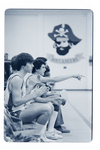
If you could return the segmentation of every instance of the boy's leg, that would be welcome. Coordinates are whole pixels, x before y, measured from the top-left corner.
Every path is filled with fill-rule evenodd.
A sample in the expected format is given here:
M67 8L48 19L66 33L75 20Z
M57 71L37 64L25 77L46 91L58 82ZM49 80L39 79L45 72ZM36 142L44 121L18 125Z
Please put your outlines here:
M59 106L54 104L53 103L54 109L54 110L51 116L50 121L49 121L47 130L46 134L47 138L57 140L55 139L59 139L63 138L63 137L55 132L54 127L55 122L58 114L59 108Z
M22 111L20 115L20 119L21 119L23 123L28 123L36 119L36 124L35 135L42 135L43 133L46 122L50 119L53 109L51 107L47 102L46 104L40 103L34 103L33 105L26 109Z
M36 119L39 124L45 125L46 123L49 119L52 113L52 111L51 107L48 103L42 104L44 103L34 103L26 109L21 112L20 115L21 116L19 116L23 123L28 123L35 120Z
M48 126L48 130L49 132L53 132L54 130L54 126L57 116L58 112L56 111L55 110L51 116Z
M62 113L61 108L61 106L59 106L59 109L57 117L55 124L55 128L58 126L62 125L63 124L64 124Z
M55 126L55 130L56 129L62 132L63 133L69 133L70 131L71 130L67 130L66 127L60 125L64 124L63 115L62 114L61 107L60 105L57 117L55 124L54 128Z

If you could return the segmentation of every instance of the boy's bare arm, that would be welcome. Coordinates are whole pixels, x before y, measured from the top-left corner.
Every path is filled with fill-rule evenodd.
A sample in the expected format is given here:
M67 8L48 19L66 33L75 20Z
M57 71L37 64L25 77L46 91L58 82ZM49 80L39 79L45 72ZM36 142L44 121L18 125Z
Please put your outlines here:
M23 97L22 97L21 93L22 95L21 90L22 92L21 88L22 84L22 79L21 79L17 77L15 77L17 78L12 81L12 98L14 106L18 106L26 103L32 99L42 95L42 94L46 92L47 88L45 87L37 88L29 94Z
M55 99L59 98L58 97L57 95L52 95L54 96L51 96L43 98L40 97L34 98L35 101L41 103L45 103L50 102L54 103Z
M81 78L85 76L82 75L67 75L65 76L52 77L42 77L40 78L41 82L60 82L71 78L75 78L79 80L81 80Z

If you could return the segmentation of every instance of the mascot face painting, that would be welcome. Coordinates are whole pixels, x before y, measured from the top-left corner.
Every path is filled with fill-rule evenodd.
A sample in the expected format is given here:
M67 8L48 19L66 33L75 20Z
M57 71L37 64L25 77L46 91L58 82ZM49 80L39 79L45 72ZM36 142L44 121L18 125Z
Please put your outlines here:
M48 33L48 36L55 42L53 46L55 49L56 47L56 51L58 55L66 55L68 53L72 46L77 44L82 40L78 38L73 34L72 30L69 25L65 24L61 24L59 25L54 27L53 31L52 33Z

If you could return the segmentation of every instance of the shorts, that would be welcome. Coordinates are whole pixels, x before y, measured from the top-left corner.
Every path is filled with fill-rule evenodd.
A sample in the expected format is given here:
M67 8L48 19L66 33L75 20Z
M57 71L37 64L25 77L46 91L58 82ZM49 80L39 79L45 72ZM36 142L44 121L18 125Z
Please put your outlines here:
M54 108L54 111L57 111L58 113L59 109L59 105L53 104Z
M17 118L19 118L21 111L20 109L19 111L13 112L11 112L11 115Z

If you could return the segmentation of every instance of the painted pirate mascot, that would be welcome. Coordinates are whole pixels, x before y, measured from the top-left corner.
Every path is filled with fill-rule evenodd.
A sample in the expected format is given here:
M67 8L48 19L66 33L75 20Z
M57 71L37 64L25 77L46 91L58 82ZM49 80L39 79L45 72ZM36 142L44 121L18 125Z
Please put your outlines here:
M72 30L69 25L65 24L61 24L59 25L54 27L53 31L52 33L48 33L48 36L54 41L56 42L54 43L53 47L57 49L56 50L57 54L62 55L66 55L68 53L72 46L77 44L82 40L78 38L73 34Z

